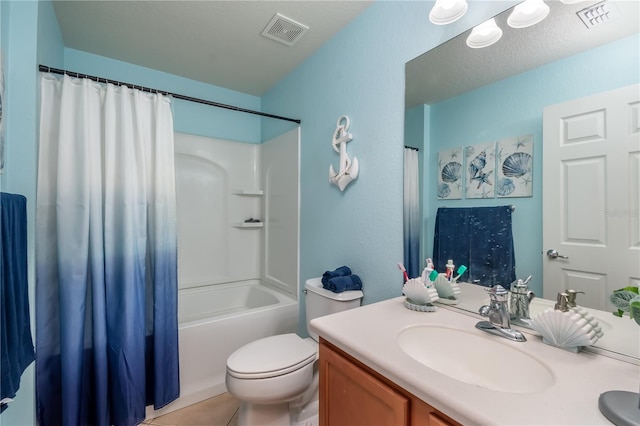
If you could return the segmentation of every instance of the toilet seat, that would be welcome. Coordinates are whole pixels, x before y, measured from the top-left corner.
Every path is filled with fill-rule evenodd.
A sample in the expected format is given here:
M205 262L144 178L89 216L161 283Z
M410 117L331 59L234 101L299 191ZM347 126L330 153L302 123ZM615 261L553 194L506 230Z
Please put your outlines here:
M252 342L236 350L227 360L227 371L231 376L242 379L260 379L280 376L297 370L315 361L317 357L317 352L312 345L293 333L266 337Z

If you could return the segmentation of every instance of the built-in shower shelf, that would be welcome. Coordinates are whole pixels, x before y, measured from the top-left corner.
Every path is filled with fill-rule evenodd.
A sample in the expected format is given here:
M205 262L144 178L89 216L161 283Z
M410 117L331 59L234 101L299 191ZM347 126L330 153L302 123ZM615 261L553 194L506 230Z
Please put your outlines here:
M233 194L237 195L246 196L262 196L263 194L263 190L247 190L239 189L241 190L237 190L233 191Z
M265 225L261 222L244 222L242 223L235 223L231 226L238 228L261 228Z

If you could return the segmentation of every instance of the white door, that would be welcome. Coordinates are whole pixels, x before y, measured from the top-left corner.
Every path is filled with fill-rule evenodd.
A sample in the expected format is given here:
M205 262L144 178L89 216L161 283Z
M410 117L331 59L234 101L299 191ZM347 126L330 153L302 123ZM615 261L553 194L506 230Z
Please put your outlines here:
M603 310L614 310L607 300L613 290L640 283L640 84L622 88L544 108L543 125L543 290L545 299L555 299L558 292L570 289L585 292L577 298L581 305ZM559 256L547 255L548 250L555 250Z

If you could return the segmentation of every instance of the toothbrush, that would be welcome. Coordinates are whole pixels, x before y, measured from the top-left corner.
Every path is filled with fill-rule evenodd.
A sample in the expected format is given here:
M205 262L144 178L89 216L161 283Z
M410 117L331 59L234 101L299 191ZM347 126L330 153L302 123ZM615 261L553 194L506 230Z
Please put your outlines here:
M409 278L405 267L401 262L397 264L399 269L402 271L404 276L405 282L409 281Z
M458 274L454 279L453 277L453 281L457 281L460 277L463 274L467 271L467 267L464 265L462 265L458 268L457 273Z

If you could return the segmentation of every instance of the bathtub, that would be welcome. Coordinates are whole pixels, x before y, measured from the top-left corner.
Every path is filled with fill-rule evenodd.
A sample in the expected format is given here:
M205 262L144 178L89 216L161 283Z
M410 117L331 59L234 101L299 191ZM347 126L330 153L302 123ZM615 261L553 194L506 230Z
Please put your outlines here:
M226 361L230 354L240 347L256 339L282 333L296 332L298 325L298 304L293 298L269 287L257 279L239 282L213 285L179 290L178 306L179 330L180 383L181 392L178 399L159 410L153 410L152 406L147 407L146 415L147 419L156 417L226 392L225 381Z

